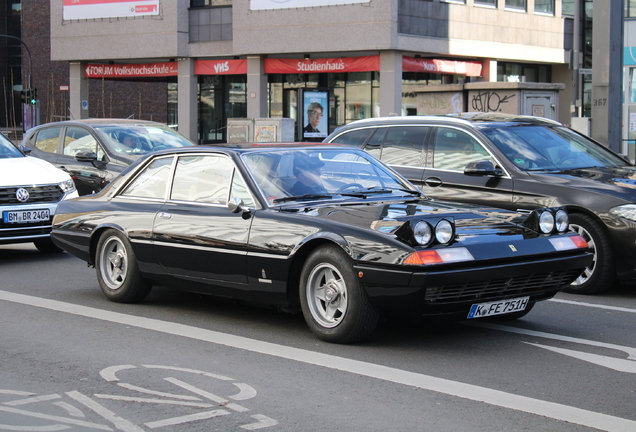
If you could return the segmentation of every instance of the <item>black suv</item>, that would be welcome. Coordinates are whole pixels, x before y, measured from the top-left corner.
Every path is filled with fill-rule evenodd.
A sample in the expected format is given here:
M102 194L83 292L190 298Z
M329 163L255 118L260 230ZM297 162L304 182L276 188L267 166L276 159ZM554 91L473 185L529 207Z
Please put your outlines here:
M636 283L636 166L599 143L556 122L542 118L491 113L464 113L444 116L420 116L373 118L353 122L334 131L324 142L352 145L363 148L389 165L419 187L431 198L520 210L543 207L566 206L570 214L571 227L585 237L595 255L594 261L566 291L577 293L600 292L612 286L616 279L628 283Z

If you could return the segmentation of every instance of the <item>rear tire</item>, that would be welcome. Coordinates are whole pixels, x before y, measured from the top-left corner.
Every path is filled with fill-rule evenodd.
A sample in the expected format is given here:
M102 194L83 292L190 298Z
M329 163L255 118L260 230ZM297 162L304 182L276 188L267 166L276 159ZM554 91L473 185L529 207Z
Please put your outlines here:
M371 304L369 300L353 270L351 259L338 247L334 245L322 245L310 254L303 267L300 284L300 298L302 311L308 326L317 337L324 341L335 343L353 343L367 339L373 332L379 320L379 313Z
M98 241L95 261L98 282L103 293L110 301L122 303L138 303L146 298L152 287L150 283L141 277L135 255L130 244L125 235L115 229L109 229L102 234Z
M590 252L594 253L594 257L592 262L577 279L563 291L576 294L590 294L597 293L608 290L614 283L616 278L613 262L611 246L609 240L600 223L587 215L578 213L573 213L569 215L570 223L570 227L588 242Z

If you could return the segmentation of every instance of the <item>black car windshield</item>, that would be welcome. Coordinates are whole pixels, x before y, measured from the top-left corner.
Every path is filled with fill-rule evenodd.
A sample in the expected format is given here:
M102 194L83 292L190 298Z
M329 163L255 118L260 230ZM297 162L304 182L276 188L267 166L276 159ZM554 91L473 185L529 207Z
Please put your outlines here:
M264 196L270 204L292 201L301 201L337 198L357 198L366 199L372 197L392 196L411 197L419 195L419 191L413 186L397 176L372 156L360 150L349 148L316 148L306 149L296 148L294 149L271 149L243 154L242 158Z
M606 148L564 127L546 126L514 126L510 127L485 127L480 129L507 157L514 164L521 169L528 171L543 170L564 170L593 167L618 167L627 165L627 162Z
M25 157L8 139L3 136L5 135L0 134L0 158L14 158Z
M101 132L106 138L106 142L112 152L116 154L123 154L133 156L139 156L154 151L169 148L191 146L195 144L193 143L175 131L166 126L160 125L151 125L139 124L137 125L113 125L95 126L94 128Z

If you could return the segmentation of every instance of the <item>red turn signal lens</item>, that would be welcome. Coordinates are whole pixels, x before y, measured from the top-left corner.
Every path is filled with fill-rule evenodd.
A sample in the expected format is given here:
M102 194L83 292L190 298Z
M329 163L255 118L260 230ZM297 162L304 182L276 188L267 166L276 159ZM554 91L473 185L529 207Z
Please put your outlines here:
M470 261L475 259L470 252L465 247L457 247L455 248L449 248L421 250L412 253L405 259L404 264L417 265L423 265L438 264L455 262Z
M580 248L588 248L588 243L584 238L579 235L573 235L575 236L559 237L549 239L553 246L557 251L568 250Z
M443 263L441 256L434 250L425 250L423 251L418 251L411 254L405 259L404 264L417 265L438 264Z
M578 248L588 248L589 246L587 242L583 237L579 235L575 235L570 237L577 247Z

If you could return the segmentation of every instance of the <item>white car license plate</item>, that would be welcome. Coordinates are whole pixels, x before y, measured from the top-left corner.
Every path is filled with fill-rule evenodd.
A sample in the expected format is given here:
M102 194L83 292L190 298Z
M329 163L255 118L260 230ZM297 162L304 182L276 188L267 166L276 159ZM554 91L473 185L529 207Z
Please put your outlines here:
M9 211L3 212L3 219L4 223L30 223L46 221L50 220L50 214L49 209L31 209L33 210L15 211Z
M468 315L467 319L485 317L521 311L527 308L529 301L529 297L521 297L523 298L518 298L486 303L473 304Z

